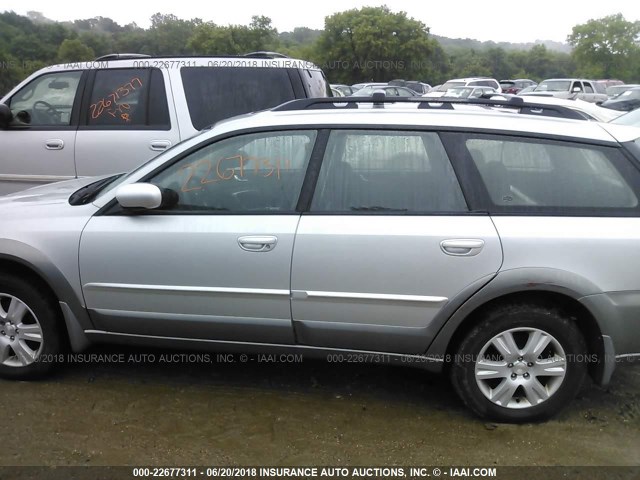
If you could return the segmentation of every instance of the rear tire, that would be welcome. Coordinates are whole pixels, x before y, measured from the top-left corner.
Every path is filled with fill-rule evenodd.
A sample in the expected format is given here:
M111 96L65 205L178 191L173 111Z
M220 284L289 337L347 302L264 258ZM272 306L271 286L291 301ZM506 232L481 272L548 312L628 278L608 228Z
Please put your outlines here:
M587 371L587 348L584 338L573 321L559 311L532 304L513 304L502 306L489 311L480 322L467 333L457 349L451 370L451 380L456 391L462 400L479 416L503 422L527 422L544 420L554 415L569 403L580 389Z
M63 332L59 318L59 313L54 300L45 294L42 285L33 283L24 278L8 274L0 274L0 377L12 379L31 379L47 374L62 357L63 349Z

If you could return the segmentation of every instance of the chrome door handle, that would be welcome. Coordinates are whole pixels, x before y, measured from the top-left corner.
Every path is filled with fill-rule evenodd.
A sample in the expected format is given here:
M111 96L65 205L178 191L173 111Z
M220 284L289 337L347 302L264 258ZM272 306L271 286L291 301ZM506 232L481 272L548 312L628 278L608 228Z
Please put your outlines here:
M171 141L165 140L152 140L149 145L149 149L156 151L163 151L167 149L172 145Z
M45 141L45 148L48 150L60 150L64 148L64 141L60 139L49 139Z
M445 240L440 243L440 247L445 254L455 256L474 256L480 253L480 252L484 246L484 241L480 239L453 239L449 240Z
M265 252L270 251L274 249L277 243L277 237L273 236L244 236L238 238L238 243L241 249L251 252Z

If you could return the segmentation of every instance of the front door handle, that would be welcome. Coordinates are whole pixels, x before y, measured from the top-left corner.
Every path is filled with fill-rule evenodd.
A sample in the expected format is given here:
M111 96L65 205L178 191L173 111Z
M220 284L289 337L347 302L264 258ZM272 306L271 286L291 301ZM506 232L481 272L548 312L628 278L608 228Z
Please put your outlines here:
M480 253L480 252L484 246L484 241L480 239L448 239L450 240L445 240L440 243L440 247L445 254L453 256L474 256Z
M253 252L265 252L270 251L274 249L277 243L277 237L273 236L245 236L238 238L238 243L241 248L246 251Z
M165 140L152 140L149 145L149 149L156 151L163 151L167 149L172 145L171 141Z
M64 141L60 139L49 139L45 141L45 148L48 150L60 150L64 148Z

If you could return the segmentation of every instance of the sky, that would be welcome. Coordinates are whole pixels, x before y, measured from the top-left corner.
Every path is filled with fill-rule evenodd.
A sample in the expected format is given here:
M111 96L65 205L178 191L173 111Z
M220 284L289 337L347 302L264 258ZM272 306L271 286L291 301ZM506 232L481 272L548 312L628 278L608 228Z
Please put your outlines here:
M196 17L222 25L231 24L249 24L252 15L264 15L272 18L272 25L282 32L301 26L317 29L323 28L325 16L354 8L386 5L394 12L405 11L409 16L421 21L429 27L432 34L453 38L469 38L486 41L521 43L542 40L565 41L573 26L598 18L622 12L627 21L640 21L640 0L618 0L610 4L605 0L589 0L578 2L567 0L536 0L528 2L491 0L487 2L480 0L412 0L388 0L380 2L355 0L318 0L314 1L276 0L242 0L238 3L214 2L206 3L201 0L155 0L151 1L113 0L106 2L80 2L41 0L1 0L0 11L11 10L23 15L30 11L37 11L54 20L61 21L89 18L97 16L109 17L122 25L133 22L146 29L150 24L150 18L153 13L173 14L180 18L188 19Z

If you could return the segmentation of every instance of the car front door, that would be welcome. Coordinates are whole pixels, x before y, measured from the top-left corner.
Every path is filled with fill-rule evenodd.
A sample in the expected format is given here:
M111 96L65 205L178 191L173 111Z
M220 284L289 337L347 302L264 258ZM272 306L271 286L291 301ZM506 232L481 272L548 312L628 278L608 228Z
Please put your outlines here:
M82 71L59 71L38 76L11 96L7 102L15 119L8 127L0 132L0 195L18 191L45 183L75 178L74 150L77 125L76 110L73 104L78 104L82 82Z
M296 208L306 169L316 137L314 130L248 134L221 140L198 148L148 179L152 183L179 193L178 204L171 208L134 213L122 211L115 205L114 210L92 218L83 232L80 248L80 272L86 304L97 329L114 333L217 340L292 344L294 340L290 309L290 272L294 237L299 220Z
M365 130L334 130L330 136L309 212L302 216L296 237L292 273L292 312L297 340L303 344L326 347L405 353L423 353L441 324L434 321L443 308L469 295L495 275L502 261L500 244L496 230L489 216L471 214L438 134L430 132Z

